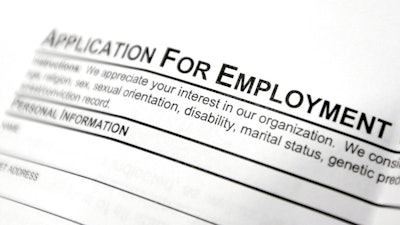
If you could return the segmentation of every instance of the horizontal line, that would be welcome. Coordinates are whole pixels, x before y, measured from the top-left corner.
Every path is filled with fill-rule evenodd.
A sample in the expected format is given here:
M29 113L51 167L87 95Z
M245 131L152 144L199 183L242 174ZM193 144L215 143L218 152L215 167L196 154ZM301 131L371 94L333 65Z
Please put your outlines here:
M83 225L85 225L84 224L67 218L51 212L47 211L31 205L15 200L8 197L7 197L0 195L0 198L16 203L20 204L33 209L43 212L56 217L63 219L76 224Z
M367 199L361 197L338 189L316 181L281 169L267 164L229 151L215 146L207 143L202 142L180 134L140 121L123 116L119 115L92 109L74 105L60 102L26 94L16 93L16 95L21 97L33 99L62 106L88 111L105 115L122 119L142 125L181 138L212 149L249 162L254 163L260 166L265 167L308 182L331 190L363 202L377 207L396 209L400 209L400 206L394 205L382 204L376 203Z
M86 179L91 181L108 187L125 193L142 199L153 203L164 207L180 213L191 217L202 221L211 224L217 224L215 223L210 221L199 217L194 215L175 208L162 203L143 196L124 189L115 186L96 179L92 178L79 174L69 171L55 167L45 164L34 161L17 156L6 153L0 152L0 155L2 155L20 160L38 165L55 170ZM15 117L31 120L28 118L24 118L17 116ZM39 120L34 122L39 122L40 124ZM47 124L50 125L52 124Z
M235 180L213 172L193 165L179 160L156 152L136 145L113 138L82 130L61 125L41 120L36 119L7 112L7 115L14 117L47 125L65 129L86 134L102 138L122 144L131 147L135 148L142 151L171 161L188 167L208 174L239 185L253 190L262 193L282 200L290 203L319 213L337 220L348 223L353 224L354 223L346 219L312 207L295 201L285 197L267 191L260 188L249 185L240 181Z
M152 70L115 63L83 57L70 55L61 53L47 51L45 50L36 50L37 53L52 55L72 59L108 65L124 68L146 72L166 78L170 79L193 86L202 89L209 91L243 102L265 109L283 115L320 127L328 130L363 142L395 154L400 154L400 152L396 150L386 147L356 136L320 124L285 112L251 101L232 95L210 88L190 82L180 79L158 72Z

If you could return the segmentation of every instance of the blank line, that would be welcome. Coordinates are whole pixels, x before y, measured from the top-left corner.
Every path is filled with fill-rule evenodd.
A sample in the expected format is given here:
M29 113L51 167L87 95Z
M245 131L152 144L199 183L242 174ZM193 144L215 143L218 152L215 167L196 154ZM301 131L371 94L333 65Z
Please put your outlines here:
M39 123L65 129L82 133L106 139L128 146L132 147L137 149L151 154L174 162L188 167L197 170L201 171L208 174L225 180L253 190L262 193L282 200L313 211L343 222L353 224L355 223L346 219L312 207L304 204L273 193L247 184L221 175L213 172L193 165L179 160L156 152L136 145L113 138L82 130L61 125L49 122L28 117L19 115L13 113L7 112L7 115L18 118Z
M170 206L143 196L132 192L107 183L101 181L96 179L92 178L79 174L62 169L45 164L34 161L17 156L1 152L0 151L0 155L2 155L17 159L23 161L42 166L48 168L52 169L72 175L85 179L92 181L96 183L101 184L108 187L128 194L142 199L153 203L167 208L172 210L183 214L197 219L210 224L217 224L215 223L210 221L191 214ZM22 119L26 119L30 120L28 118L24 118ZM34 122L38 122L40 121L36 121Z
M15 200L8 197L7 197L0 195L0 198L16 203L20 204L33 209L46 213L51 215L68 221L76 224L83 225L85 225L84 224L67 218L51 212L47 211L31 205ZM0 154L2 154L1 152Z
M265 167L308 182L331 190L363 202L377 207L396 209L399 210L400 206L394 205L382 204L376 203L367 199L361 197L338 189L305 177L298 175L264 163L229 151L215 146L207 143L202 142L180 134L174 132L148 124L147 123L119 115L92 109L74 105L60 102L39 97L18 93L15 95L23 97L33 99L62 106L88 111L105 115L122 119L161 131L177 137L181 138L212 149L216 150L234 157L236 157L249 162L254 163L260 166Z
M101 64L114 66L124 68L141 71L149 73L166 78L170 79L193 86L202 89L209 91L243 102L277 113L283 115L314 125L318 127L323 128L328 130L363 142L382 149L395 154L400 154L398 150L391 149L387 147L383 146L359 137L352 135L312 121L293 115L273 108L251 101L241 98L210 88L180 79L161 73L152 70L136 67L115 63L83 57L48 51L39 49L35 51L38 53L57 56L61 57L89 62L97 63Z

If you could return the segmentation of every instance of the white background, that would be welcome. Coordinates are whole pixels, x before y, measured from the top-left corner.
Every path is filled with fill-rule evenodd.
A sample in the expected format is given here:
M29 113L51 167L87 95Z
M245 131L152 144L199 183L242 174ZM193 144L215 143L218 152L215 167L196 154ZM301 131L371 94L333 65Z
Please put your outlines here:
M0 113L3 113L10 103L29 65L35 50L50 31L54 28L71 33L80 34L153 46L169 46L177 48L191 56L217 64L228 63L239 67L241 72L277 83L289 89L296 89L384 118L389 118L394 122L398 122L400 107L399 93L400 81L400 18L398 1L325 1L272 1L265 3L205 2L149 2L145 3L125 2L107 2L103 3L70 1L60 2L25 2L0 2ZM398 141L398 136L392 136Z

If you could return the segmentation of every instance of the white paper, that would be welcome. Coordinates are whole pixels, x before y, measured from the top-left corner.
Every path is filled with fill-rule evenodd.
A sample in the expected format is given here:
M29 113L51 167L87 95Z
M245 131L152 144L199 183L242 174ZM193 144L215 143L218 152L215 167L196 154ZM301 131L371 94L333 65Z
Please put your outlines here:
M270 2L261 4L161 2L151 3L66 3L58 5L51 2L2 5L1 90L0 169L0 224L349 224L397 224L400 217L399 98L399 28L398 3L361 2Z

